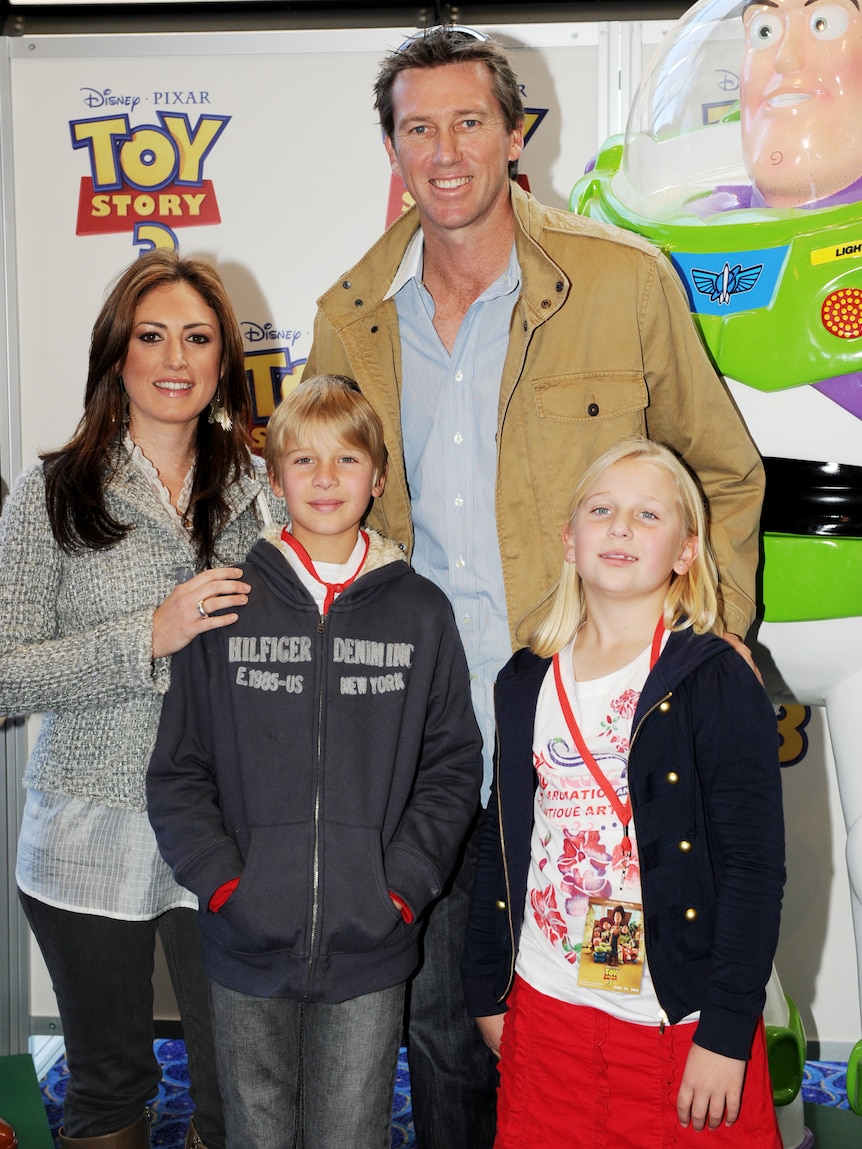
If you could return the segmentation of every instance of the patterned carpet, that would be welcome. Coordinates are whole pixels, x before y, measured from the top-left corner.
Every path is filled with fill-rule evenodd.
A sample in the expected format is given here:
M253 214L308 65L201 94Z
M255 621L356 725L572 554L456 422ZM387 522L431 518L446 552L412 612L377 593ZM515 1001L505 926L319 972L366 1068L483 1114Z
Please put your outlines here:
M154 1046L163 1074L157 1097L150 1105L153 1115L151 1138L154 1149L183 1149L191 1105L188 1093L188 1075L184 1043L180 1040L158 1040ZM402 1048L397 1072L391 1131L391 1149L414 1149L415 1144L409 1088L409 1078L405 1052ZM62 1123L62 1107L68 1074L65 1057L61 1057L51 1068L40 1084L52 1133L56 1139L57 1131Z
M849 1103L847 1095L846 1062L812 1061L806 1063L802 1089L804 1101L814 1104L849 1110Z
M152 1143L155 1149L182 1149L191 1105L187 1090L188 1076L183 1042L179 1040L160 1040L155 1043L155 1051L164 1072L158 1095L151 1107L153 1112ZM806 1062L803 1086L803 1100L820 1105L848 1109L845 1062ZM393 1106L391 1137L392 1149L414 1149L415 1144L409 1087L409 1076L404 1049L401 1050ZM41 1082L49 1123L55 1136L62 1121L62 1106L67 1076L65 1058L60 1058Z

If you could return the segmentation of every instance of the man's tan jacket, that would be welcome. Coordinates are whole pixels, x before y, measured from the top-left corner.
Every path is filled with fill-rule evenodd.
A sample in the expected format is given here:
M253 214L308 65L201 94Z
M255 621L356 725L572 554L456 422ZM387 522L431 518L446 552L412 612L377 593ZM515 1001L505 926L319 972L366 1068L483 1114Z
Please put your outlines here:
M697 474L709 501L713 547L720 571L725 629L744 636L753 618L763 471L759 456L734 405L705 352L691 318L687 298L668 261L646 241L627 232L556 209L547 208L513 183L511 187L522 288L512 316L510 339L500 387L497 439L496 519L513 647L518 620L555 584L561 568L560 527L568 520L570 496L587 465L626 435L646 435L675 449ZM385 534L412 549L412 529L400 421L401 357L395 300L383 301L419 220L415 207L394 223L364 257L319 299L312 348L303 374L338 373L354 378L383 421L390 462L386 487L369 520Z

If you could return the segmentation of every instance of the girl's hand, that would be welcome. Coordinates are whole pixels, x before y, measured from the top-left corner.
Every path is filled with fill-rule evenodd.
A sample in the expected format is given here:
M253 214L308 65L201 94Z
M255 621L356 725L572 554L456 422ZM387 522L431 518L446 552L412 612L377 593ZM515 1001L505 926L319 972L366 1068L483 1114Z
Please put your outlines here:
M727 1127L732 1126L738 1118L747 1062L715 1053L693 1043L689 1052L677 1099L677 1114L680 1125L686 1129L690 1122L698 1132L706 1126L713 1131L720 1126L724 1116Z
M485 1043L497 1059L501 1058L500 1049L505 1017L504 1013L474 1019Z
M229 625L237 620L238 616L235 612L211 617L221 609L246 605L250 585L239 581L243 570L232 567L207 570L185 582L179 583L155 611L153 622L153 657L158 658L175 653L183 648L200 633Z

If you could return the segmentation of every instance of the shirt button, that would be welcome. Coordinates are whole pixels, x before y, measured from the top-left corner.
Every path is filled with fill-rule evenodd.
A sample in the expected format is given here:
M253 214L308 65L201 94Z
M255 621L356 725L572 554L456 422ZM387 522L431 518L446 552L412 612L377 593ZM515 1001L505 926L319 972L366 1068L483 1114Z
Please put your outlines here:
M691 841L683 840L678 843L678 847L681 852L689 852L692 848Z
M671 784L676 784L679 780L679 775L674 771L670 771L666 776L666 780Z
M454 377L456 382L461 382L463 379L463 372L459 370L456 372Z
M453 437L454 444L460 445L463 441L463 435L460 433L456 433Z
M696 920L698 916L698 912L695 908L691 907L685 911L685 917L687 921L692 922Z
M464 568L466 564L463 557L459 557L456 561L456 566L459 568Z
M457 495L454 500L454 505L457 507L461 507L464 502L463 496Z
M462 623L465 627L471 625L471 618L468 614L462 616Z

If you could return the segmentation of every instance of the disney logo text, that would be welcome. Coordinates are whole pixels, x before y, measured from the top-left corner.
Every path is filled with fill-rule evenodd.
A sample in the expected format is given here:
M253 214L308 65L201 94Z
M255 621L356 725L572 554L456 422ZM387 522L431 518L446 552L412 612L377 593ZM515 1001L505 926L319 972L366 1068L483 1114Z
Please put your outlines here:
M84 95L83 101L86 107L97 108L108 106L124 106L133 109L137 107L140 102L140 96L122 95L115 95L110 88L99 90L88 87L79 89Z
M290 330L281 330L275 329L272 323L258 324L244 319L241 323L243 337L250 343L255 343L261 341L278 341L292 346L301 338L302 332Z

